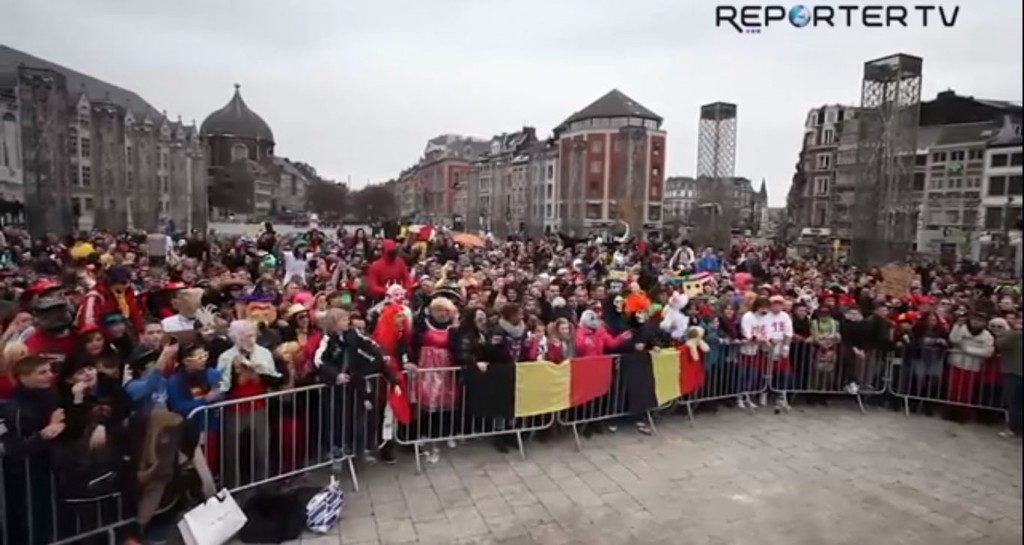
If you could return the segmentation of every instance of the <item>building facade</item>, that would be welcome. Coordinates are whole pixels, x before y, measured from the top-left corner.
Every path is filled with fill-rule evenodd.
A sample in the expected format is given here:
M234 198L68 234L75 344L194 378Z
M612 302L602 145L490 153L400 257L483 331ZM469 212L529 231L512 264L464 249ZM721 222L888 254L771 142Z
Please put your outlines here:
M558 185L557 181L558 165L558 148L555 142L549 139L538 143L528 151L529 162L527 184L527 233L532 236L540 236L544 234L555 233L559 231L561 224L561 219L558 213Z
M488 149L473 162L470 178L470 210L466 221L470 229L491 232L500 237L526 230L529 211L528 194L531 160L530 151L539 144L534 127L524 127L518 131L494 136L488 143Z
M795 176L787 200L790 224L796 228L792 238L802 244L829 247L839 234L835 228L835 213L839 207L840 193L837 182L840 160L839 149L845 133L847 145L852 145L853 163L856 164L856 152L857 132L849 130L850 121L855 118L856 110L853 106L835 105L825 105L810 110L805 120L802 144Z
M562 219L562 230L579 234L606 231L620 221L626 221L634 232L661 230L666 146L666 133L661 129L662 118L618 90L613 90L593 103L569 117L555 129L554 134L559 149L558 192L558 214Z
M451 134L447 134L430 139L427 143L422 156L415 165L402 171L396 180L394 190L402 217L414 222L450 225L469 216L473 200L470 190L470 181L473 161L487 150L487 142L480 139Z
M1020 274L1020 246L1024 173L1024 148L1022 142L1020 120L1008 117L985 151L985 169L980 213L981 227L976 247L971 248L976 259L997 255L1007 255L1003 250L1012 246L1016 249L1011 255L1016 262L1018 278Z
M665 192L663 201L666 224L671 224L675 226L686 226L690 224L690 214L695 209L697 201L697 194L696 179L691 177L676 177L668 177L665 181Z
M697 177L727 178L735 176L735 168L737 137L737 104L723 102L717 102L701 106L698 128Z
M1020 191L1019 178L1014 190L1009 182L1014 175L1012 148L1020 145L1014 134L1021 120L1020 104L961 96L952 91L944 91L933 100L921 102L912 177L907 187L896 192L903 202L886 204L891 209L908 210L913 223L913 252L931 257L951 259L978 256L984 240L991 240L994 231L988 227L1000 223L1003 208L1014 214L1014 201L1019 208L1019 197L1000 192ZM841 249L851 245L858 217L855 190L866 166L862 164L860 108L827 106L811 110L805 125L805 140L787 200L786 239L823 250L837 243ZM1004 154L1000 149L1010 149L1005 159L989 157Z
M305 213L307 198L307 192L313 180L308 177L304 171L286 158L274 157L273 162L277 172L277 180L273 187L271 208L276 216L299 216Z
M207 217L205 177L206 157L196 128L168 118L134 93L102 81L8 47L0 46L0 196L5 204L0 216L5 216L11 202L21 206L25 212L22 217L32 232L68 233L76 229L102 228L116 230L131 228L153 229L170 224L179 229L206 229Z

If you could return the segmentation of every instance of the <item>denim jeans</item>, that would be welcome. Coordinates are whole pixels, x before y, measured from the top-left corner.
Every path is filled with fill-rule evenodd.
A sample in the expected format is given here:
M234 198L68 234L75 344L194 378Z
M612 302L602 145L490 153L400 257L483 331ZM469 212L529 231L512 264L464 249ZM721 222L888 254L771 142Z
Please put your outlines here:
M1024 392L1021 391L1024 386L1024 380L1021 375L1003 373L1003 394L1009 416L1009 429L1013 432L1019 435L1024 431L1024 423L1022 423L1022 411L1024 411Z

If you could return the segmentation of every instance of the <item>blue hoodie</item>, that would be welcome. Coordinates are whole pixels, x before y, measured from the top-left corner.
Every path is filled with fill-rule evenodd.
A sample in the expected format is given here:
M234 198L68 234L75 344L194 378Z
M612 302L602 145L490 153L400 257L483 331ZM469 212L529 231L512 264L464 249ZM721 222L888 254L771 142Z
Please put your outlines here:
M131 400L133 411L148 412L155 406L160 405L168 406L168 381L160 371L154 368L147 371L140 377L131 380L123 387Z
M222 400L224 396L223 391L218 398L209 403L203 396L196 397L186 384L187 373L183 368L179 368L169 380L167 384L167 392L169 404L171 409L186 418L194 410ZM219 410L200 412L190 423L194 430L201 432L219 429ZM221 379L220 373L214 368L207 368L204 373L206 391L218 387Z

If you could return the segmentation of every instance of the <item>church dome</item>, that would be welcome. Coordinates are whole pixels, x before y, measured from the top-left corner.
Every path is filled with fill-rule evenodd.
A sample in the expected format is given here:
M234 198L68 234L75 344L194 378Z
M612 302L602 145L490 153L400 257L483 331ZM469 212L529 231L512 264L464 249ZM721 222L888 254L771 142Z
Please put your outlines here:
M268 124L257 114L248 107L240 95L240 86L236 83L234 96L224 107L210 114L203 122L201 126L201 133L204 137L213 136L229 136L253 139L270 142L274 142L273 134Z

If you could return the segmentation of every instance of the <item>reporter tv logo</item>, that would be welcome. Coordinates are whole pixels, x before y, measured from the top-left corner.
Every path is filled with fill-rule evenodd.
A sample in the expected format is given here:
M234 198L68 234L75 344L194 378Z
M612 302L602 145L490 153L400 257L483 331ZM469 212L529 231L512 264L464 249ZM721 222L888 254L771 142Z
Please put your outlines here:
M789 7L781 5L716 5L715 26L733 28L737 33L756 34L764 32L771 26L780 26L788 22L788 26L799 28L811 27L818 28L889 28L893 27L900 28L940 26L947 28L955 26L960 12L960 6L922 5L907 6L899 5L796 5Z

